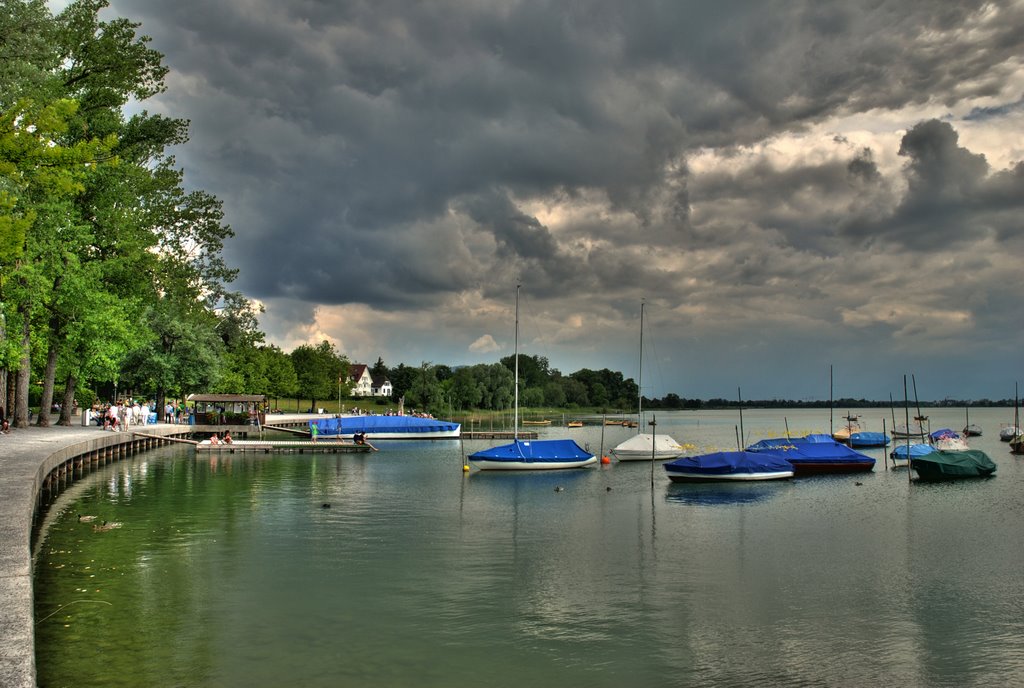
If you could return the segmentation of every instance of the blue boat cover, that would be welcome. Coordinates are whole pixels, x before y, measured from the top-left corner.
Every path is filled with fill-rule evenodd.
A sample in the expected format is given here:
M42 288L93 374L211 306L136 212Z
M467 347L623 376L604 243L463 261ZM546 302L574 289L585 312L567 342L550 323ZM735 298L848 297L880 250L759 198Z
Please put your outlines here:
M944 428L939 430L934 431L929 434L929 437L934 441L941 439L957 439L961 438L960 434L953 430L948 428Z
M937 451L932 445L917 443L909 445L909 454L911 458L916 458ZM906 459L908 455L908 446L905 444L900 444L894 448L890 455L891 458L898 459Z
M794 470L792 465L779 455L767 452L729 451L689 457L683 457L663 464L666 471L670 473L694 473L712 476L719 475L774 473Z
M545 439L543 440L517 440L511 443L482 450L471 454L468 458L494 461L527 462L548 462L581 461L594 456L582 448L572 439Z
M865 431L861 432L852 433L849 438L849 443L851 447L884 447L888 445L890 440L885 434L878 432L873 432Z
M459 423L415 416L366 415L362 416L346 416L313 420L309 422L309 426L316 424L320 435L346 435L361 431L369 435L391 433L434 433L451 431L459 428Z
M869 463L874 466L875 459L855 451L845 445L830 439L828 442L820 441L808 441L803 438L776 438L763 440L748 447L746 451L757 452L768 452L777 454L792 463L806 462L823 463Z

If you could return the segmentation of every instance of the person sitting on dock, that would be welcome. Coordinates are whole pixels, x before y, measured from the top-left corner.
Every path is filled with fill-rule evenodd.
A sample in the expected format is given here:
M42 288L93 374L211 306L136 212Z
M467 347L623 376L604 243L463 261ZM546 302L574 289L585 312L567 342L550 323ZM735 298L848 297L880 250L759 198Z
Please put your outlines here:
M215 433L211 436L210 440L210 444L216 445L220 444L220 440L218 435L219 434Z
M227 432L226 430L222 441L226 444L229 444L233 442L233 440L231 436L229 429Z

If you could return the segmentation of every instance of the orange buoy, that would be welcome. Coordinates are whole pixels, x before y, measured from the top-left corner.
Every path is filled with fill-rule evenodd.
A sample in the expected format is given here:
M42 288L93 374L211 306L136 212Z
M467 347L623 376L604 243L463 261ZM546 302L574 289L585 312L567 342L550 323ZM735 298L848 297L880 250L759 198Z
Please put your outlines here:
M603 456L601 459L601 463L605 465L610 464L611 462L610 458L607 456Z

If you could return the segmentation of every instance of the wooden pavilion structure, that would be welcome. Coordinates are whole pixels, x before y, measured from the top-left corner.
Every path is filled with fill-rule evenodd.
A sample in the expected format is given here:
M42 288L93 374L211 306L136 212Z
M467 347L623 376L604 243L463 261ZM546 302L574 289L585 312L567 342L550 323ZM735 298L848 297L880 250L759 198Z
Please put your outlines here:
M224 394L193 394L186 397L186 405L191 405L196 425L264 425L267 402L265 395Z

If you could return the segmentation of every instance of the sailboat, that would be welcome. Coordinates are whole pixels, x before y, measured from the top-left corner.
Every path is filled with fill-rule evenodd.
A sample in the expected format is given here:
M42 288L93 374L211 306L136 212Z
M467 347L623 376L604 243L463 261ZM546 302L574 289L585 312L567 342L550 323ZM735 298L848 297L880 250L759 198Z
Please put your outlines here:
M663 460L677 458L683 454L684 448L669 435L638 432L637 434L621 443L611 450L619 461L650 460ZM638 376L638 427L642 420L642 385L644 304L642 301L641 306L640 329L640 354Z
M999 440L1006 442L1010 442L1018 438L1021 434L1019 414L1019 394L1017 385L1015 382L1015 397L1014 420L1012 425L1002 425L999 432Z
M519 293L521 285L517 285L516 292L515 324L514 407L513 442L483 450L469 455L469 463L479 470L522 470L565 469L585 467L597 463L596 456L588 452L571 439L550 439L518 440L519 418L519 373L518 344L519 322Z
M969 409L965 406L965 426L963 430L963 434L968 437L977 436L982 436L982 429L979 425L971 423L969 419Z

